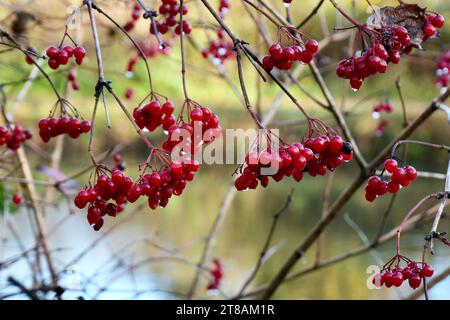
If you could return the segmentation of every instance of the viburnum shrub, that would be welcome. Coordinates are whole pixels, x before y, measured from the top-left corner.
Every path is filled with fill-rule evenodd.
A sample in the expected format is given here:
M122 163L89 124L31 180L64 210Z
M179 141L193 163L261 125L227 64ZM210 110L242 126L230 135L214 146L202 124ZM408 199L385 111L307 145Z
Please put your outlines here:
M364 80L369 77L378 73L386 73L389 63L396 64L400 62L402 55L411 53L412 49L422 46L420 45L429 39L438 35L437 30L443 27L444 23L443 17L437 14L430 13L416 5L410 5L402 4L397 7L388 7L382 8L380 12L371 17L368 24L360 24L338 7L337 9L358 29L356 44L363 43L363 48L358 51L355 49L352 56L341 61L336 70L336 74L341 78L350 80L350 85L354 91L358 91L362 85ZM404 17L409 14L414 15L415 19L414 24L409 20Z
M308 37L297 29L283 26L279 28L278 37L278 41L270 46L268 52L269 54L263 58L262 63L266 70L270 71L275 67L281 70L290 70L295 60L303 64L309 64L312 60L319 49L319 45L317 41ZM280 43L283 37L287 38L288 45Z
M406 166L402 161L393 159L392 158L385 161L383 170L379 176L374 176L370 177L367 184L365 188L365 194L366 200L370 202L374 201L377 197L381 196L387 193L393 194L399 192L403 187L407 187L410 183L416 179L417 175L416 169L411 166ZM383 176L384 172L391 174L388 178L384 179Z
M450 146L408 139L430 115L446 111L448 117L450 108L444 104L450 95L446 88L450 85L450 54L446 52L436 62L437 85L443 90L414 121L406 112L407 107L401 93L400 78L395 82L400 95L405 128L372 159L366 158L367 149L377 149L378 145L360 149L347 116L357 114L346 107L344 98L341 106L332 94L336 89L328 86L325 73L331 69L337 71L329 76L348 80L353 90L358 91L365 80L377 74L386 74L390 64L398 64L404 56L421 49L425 42L438 37L445 24L443 16L412 3L376 8L366 1L374 11L365 23L359 23L339 6L335 0L326 0L352 24L335 30L346 31L338 36L327 31L326 19L322 21L321 30L331 36L309 37L304 26L314 20L325 1L318 1L311 12L303 17L304 10L294 10L289 6L293 0L274 1L269 4L262 1L217 1L218 8L207 0L198 1L195 8L192 0L140 0L127 5L124 21L116 22L114 14L107 11L116 1L82 1L67 19L51 18L52 24L44 24L50 16L39 12L39 6L23 8L18 4L0 27L0 54L19 53L27 74L8 81L0 81L0 115L6 125L0 127L0 144L18 152L1 152L3 174L0 180L3 197L17 206L26 205L34 215L36 256L46 260L48 268L37 268L40 273L30 292L38 298L58 289L59 282L66 271L53 264L52 251L47 247L44 210L56 203L48 201L53 187L69 198L73 179L82 179L82 175L91 174L79 186L72 205L83 211L90 227L100 231L107 216L117 217L128 205L141 202L151 210L167 207L172 199L182 195L201 169L197 159L203 148L222 135L221 122L217 110L190 99L188 72L193 69L202 73L206 64L214 70L208 74L220 75L234 90L259 133L235 172L234 186L240 192L289 178L300 183L306 174L315 177L330 174L354 158L354 164L349 165L349 175L358 170L358 177L335 198L331 179L318 223L309 230L305 240L297 246L270 282L261 286L264 299L269 299L286 278L301 276L291 271L326 228L365 184L365 197L370 203L387 193L395 194L419 177L406 152L400 157L395 156L399 144L414 144L449 153ZM397 254L374 277L375 286L398 287L407 281L414 290L435 272L426 260L428 251L433 252L435 240L450 245L443 232L437 232L449 195L450 173L447 171L444 191L427 195L408 212L397 229ZM33 137L14 118L21 115L17 110L33 81L46 81L58 100L48 116L37 123L41 139L48 143L51 138L66 134L75 140L83 134L89 136L85 155L91 162L78 173L67 177L57 170L64 146L60 138L51 154L48 145L27 143L25 148L19 149L25 141ZM219 290L224 274L222 262L216 258L211 268L209 256L221 221L235 193L233 188L227 195L210 232L202 243L204 251L198 264L192 264L197 274L186 298L196 298L199 278L210 276L206 290ZM114 139L102 141L109 146L101 155L96 154L103 147L94 142L104 115L108 129L127 120L143 144L139 150L147 153L146 162L127 167L124 153L131 141L120 128ZM432 229L426 236L422 261L414 261L400 254L400 234L408 223L410 230L435 212ZM93 106L83 106L82 113L91 112L90 122L68 100L72 90L79 90L78 67L84 70L79 75L94 71L95 78L82 79L93 96ZM275 216L260 259L235 299L252 295L246 290L267 257L277 220L292 200L290 193L285 206ZM341 256L349 257L390 240L391 230L382 235L387 219L394 221L398 217L389 214L396 198L394 196L372 245ZM271 126L307 126L306 133L293 136L290 142L283 141ZM374 94L380 103L368 110L375 118L394 111L387 98L388 94ZM155 92L156 83L159 87L164 79L155 79L150 70L166 72L173 90L169 98ZM28 152L39 153L39 161L51 159L51 167L39 164L35 169L49 178L48 181L35 179ZM275 119L278 106L282 103L296 107L301 112L288 121ZM320 119L311 117L308 109L312 103L329 116L335 130ZM176 79L167 67L171 63L180 64L182 92L176 92ZM64 35L59 43L50 35L57 21L65 21ZM104 59L109 48L126 48L126 71L120 66L122 54L113 51L112 59ZM92 41L78 44L68 32L77 28L76 35L92 35ZM423 214L412 216L429 199L441 202ZM285 95L266 108L267 96L277 90ZM26 191L26 203L18 190L11 197L6 183L21 184L14 189ZM248 89L250 81L249 69L257 76L256 90ZM431 49L412 56L418 59L435 57ZM331 46L347 57L339 62L334 61ZM22 65L11 64L7 58L1 64L22 73ZM376 131L379 136L390 122L381 118ZM121 111L121 116L110 117L111 107ZM232 22L226 14L231 10L238 10ZM317 260L313 272L328 264ZM42 28L39 38L28 29ZM23 22L23 16L35 22L32 27ZM240 22L246 18L252 21L252 28ZM141 70L147 72L148 82L140 78ZM87 15L74 28L78 15ZM132 85L129 81L136 70L138 75ZM18 92L16 99L9 99L10 92ZM225 61L235 61L235 71ZM426 77L416 81L421 89ZM222 94L218 91L202 93L206 95ZM149 94L144 99L140 95L144 89ZM299 89L308 98L297 96ZM296 6L309 5L297 0ZM256 35L256 37L240 38L241 35ZM49 270L51 278L40 269ZM147 24L136 22L142 17ZM308 88L302 81L308 77ZM383 86L390 87L391 78ZM19 92L17 84L25 84ZM144 33L137 26L145 25ZM375 171L384 162L383 170ZM203 194L215 194L208 189ZM353 44L349 51L345 44ZM303 63L307 68L296 68Z

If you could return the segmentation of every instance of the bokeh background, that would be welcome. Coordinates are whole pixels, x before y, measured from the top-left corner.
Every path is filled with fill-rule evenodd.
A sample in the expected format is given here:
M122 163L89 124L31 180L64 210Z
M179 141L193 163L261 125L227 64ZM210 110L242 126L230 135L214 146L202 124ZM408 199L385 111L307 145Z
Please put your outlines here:
M195 181L189 185L182 196L171 200L167 208L151 211L147 208L134 212L138 205L132 205L116 219L106 219L104 228L96 234L87 223L84 212L68 210L68 203L56 193L45 213L50 245L57 265L63 267L88 248L88 253L61 275L61 284L68 289L63 298L108 299L171 299L188 290L207 235L233 179L232 175L237 165L203 166ZM254 281L253 286L269 282L291 252L320 218L324 190L328 177L306 178L299 184L289 180L271 184L269 188L239 193L232 203L218 232L211 258L219 258L225 266L221 292L206 290L208 279L202 277L199 297L214 299L233 295L237 292L255 264L271 224L273 214L284 202L291 189L295 189L293 201L281 218L273 240L272 254ZM348 123L365 157L371 160L402 128L402 112L394 81L400 76L409 119L413 119L440 93L435 83L435 61L447 47L450 36L446 25L440 37L425 44L424 49L404 58L398 66L390 65L388 74L369 78L358 93L352 92L348 84L335 76L334 70L338 61L346 55L348 40L332 43L321 52L318 63L337 102L348 115ZM372 251L309 274L281 286L273 298L304 299L396 299L409 296L410 288L369 290L366 283L368 278L367 267L391 259L396 249L392 241ZM190 98L210 107L220 116L222 128L250 128L254 125L239 97L190 43L186 43L187 81ZM363 241L344 217L350 217L371 240L377 231L388 197L368 205L361 189L327 229L323 238L322 257L329 258L363 245ZM128 61L134 54L129 42L105 19L98 17L106 74L116 91L122 95L128 87L134 90L133 98L125 102L130 111L149 93L143 62L139 61L132 77L125 73ZM23 10L36 16L39 22L30 22L26 38L39 51L59 43L69 9L77 1L0 1L0 25L8 30L14 18L14 11ZM107 99L113 127L107 129L104 111L100 108L96 124L95 151L100 153L120 144L129 175L136 176L138 167L148 156L147 149L112 99ZM33 84L26 98L16 111L15 118L34 130L33 146L26 149L33 167L48 165L54 143L43 144L37 136L37 121L46 116L56 101L45 79L38 79ZM0 225L0 261L5 261L33 244L33 229L28 208L7 208L2 213ZM93 107L93 96L97 70L87 12L82 11L82 30L72 31L88 51L86 63L77 69L80 91L70 93L70 100L84 117L89 118ZM179 109L183 101L179 43L175 38L169 55L158 55L149 59L155 90L171 99ZM398 225L406 212L424 195L442 190L443 180L419 179L399 194L387 223L385 232ZM301 140L305 129L301 114L286 96L270 127L280 128L285 141ZM266 49L258 38L255 26L243 9L241 1L231 1L231 9L225 20L235 32L263 55ZM74 141L65 139L61 169L67 176L90 164L87 151L88 136ZM250 97L254 103L259 99L261 112L267 111L281 90L270 81L257 90L258 75L246 60L244 69ZM444 153L411 146L408 151L408 162L420 170L444 173L448 160ZM443 114L437 112L414 134L413 139L449 144L448 123ZM322 19L331 34L334 27L348 25L327 2L321 12L301 30L315 39L323 39ZM0 54L0 84L26 78L31 69L17 53ZM203 26L214 22L199 1L188 1L194 31L190 35L200 47L206 47L208 30ZM32 271L23 259L0 271L0 297L18 291L7 284L7 277L12 275L27 284L32 284ZM402 237L402 245L405 255L420 260L424 236L430 227L425 224ZM357 164L351 163L334 172L331 200L335 199L358 174ZM101 7L123 25L128 20L134 1L97 1ZM377 120L372 117L372 107L387 97L394 107L394 112L384 117L391 122L381 136L376 135ZM333 127L333 120L293 85L291 91L311 115L323 118ZM447 248L439 245L430 261L438 273L448 267L450 254ZM293 21L299 21L308 14L317 1L294 1L291 10ZM322 96L308 68L304 66L299 77L304 87L317 98ZM353 10L349 1L340 1L345 9L356 14L359 21L367 19L367 2L358 0ZM450 3L428 0L419 4L449 18ZM449 299L449 280L444 280L430 291L430 298ZM148 32L148 21L141 20L131 35L139 39L155 40ZM238 87L236 62L232 59L224 63L223 71ZM48 71L62 93L66 83L66 71ZM316 253L313 246L294 270L300 270L314 262ZM4 88L11 101L23 87L22 82ZM183 256L189 263L163 258L176 253ZM371 1L376 5L395 5L396 1ZM76 179L81 187L90 176L86 174ZM48 179L40 171L34 170L35 179ZM5 195L17 186L4 183ZM439 230L448 230L448 221L444 219ZM273 5L282 10L281 0L273 0ZM105 231L117 224L115 231L103 236ZM150 134L152 140L157 141L162 137ZM155 8L155 1L147 0L150 6ZM277 31L269 27L272 37ZM25 298L18 294L9 298Z

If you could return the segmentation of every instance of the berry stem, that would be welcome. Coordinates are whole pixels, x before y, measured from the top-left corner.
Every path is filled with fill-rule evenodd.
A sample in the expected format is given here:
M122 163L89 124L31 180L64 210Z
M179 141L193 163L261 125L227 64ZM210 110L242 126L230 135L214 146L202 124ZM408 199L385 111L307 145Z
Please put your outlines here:
M395 155L397 150L401 145L410 144L418 145L422 146L436 149L441 150L448 152L450 152L450 146L448 146L441 144L435 144L421 141L411 140L401 140L397 142L396 142L392 148L391 157L391 158L395 158Z
M153 93L153 86L151 74L150 69L148 62L148 60L145 55L145 54L142 49L129 33L120 25L109 15L102 10L97 6L95 6L95 8L98 12L104 16L110 21L118 28L120 29L122 33L126 36L137 50L138 50L139 54L143 60L145 65L148 79L151 93Z
M155 32L155 39L156 37L158 43L163 50L165 46L165 45L161 38L161 37L156 24L155 18L158 14L153 10L151 10L143 0L137 0L138 3L144 11L144 18L149 18Z
M409 210L405 217L404 217L397 230L397 255L400 255L400 236L404 225L415 212L427 201L432 198L438 198L440 194L430 194L421 199L413 208Z
M349 15L337 4L335 0L330 0L330 1L337 11L341 13L344 17L352 23L359 28L363 27L359 24L359 22L354 19L354 18Z
M184 39L183 20L183 0L180 0L180 12L179 10L180 16L179 22L180 36L180 41L181 61L182 83L185 100L185 101L189 101L188 92L187 94L186 73L185 56L184 43Z

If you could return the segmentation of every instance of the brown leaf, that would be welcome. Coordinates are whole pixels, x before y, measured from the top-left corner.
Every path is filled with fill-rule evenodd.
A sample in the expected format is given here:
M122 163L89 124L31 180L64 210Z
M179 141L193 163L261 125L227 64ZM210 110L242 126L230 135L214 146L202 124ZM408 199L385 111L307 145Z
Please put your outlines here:
M412 43L419 46L423 41L424 35L422 30L426 21L425 13L426 9L422 8L415 4L402 4L396 7L391 7L389 6L378 9L376 9L374 14L368 18L367 24L377 29L382 29L383 27L394 28L400 26L405 27L408 31Z

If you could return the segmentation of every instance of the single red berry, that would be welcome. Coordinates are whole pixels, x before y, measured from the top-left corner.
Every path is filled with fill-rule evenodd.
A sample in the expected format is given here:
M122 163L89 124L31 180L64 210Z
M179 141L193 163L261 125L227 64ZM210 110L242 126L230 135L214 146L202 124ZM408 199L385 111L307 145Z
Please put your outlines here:
M46 55L51 59L55 59L57 56L59 52L59 49L53 46L49 47L46 51Z
M280 44L272 44L269 48L269 52L273 59L278 60L282 59L283 57L283 49Z
M436 28L430 23L426 23L424 27L423 28L423 32L425 36L425 37L429 38L435 36L437 32L436 33Z
M402 272L398 271L394 273L392 277L392 282L395 287L400 287L404 281Z
M15 205L19 205L21 204L23 199L22 198L22 194L19 192L15 192L12 197L12 201Z
M435 15L435 16L431 18L431 23L432 23L434 27L441 29L444 25L445 24L445 20L443 16L438 14Z
M191 120L194 121L202 121L203 119L203 113L201 109L199 108L195 108L191 111L190 116Z
M384 164L384 168L385 168L387 172L392 173L396 171L398 167L398 164L396 160L392 159L387 159Z
M412 289L417 289L420 285L422 281L422 280L419 275L415 274L417 275L412 275L409 279L409 284Z
M395 35L400 38L404 38L408 36L408 31L405 27L401 26L397 27L394 30Z
M74 55L76 59L81 60L85 58L86 53L84 48L79 46L78 46L73 49L73 55Z
M51 69L55 70L59 67L59 63L57 59L52 58L48 60L48 64Z
M310 39L305 45L305 49L312 54L315 54L319 49L319 44L316 40L312 39Z
M69 58L73 56L74 50L72 46L66 46L61 50L63 50L67 53Z
M417 172L415 168L410 166L408 166L405 170L405 178L411 181L416 179L417 175Z
M419 275L422 277L431 277L433 275L434 271L432 267L429 265L427 264L426 263L420 271Z
M60 50L56 58L59 64L62 65L66 65L68 63L69 57L68 53L66 51L62 50Z

